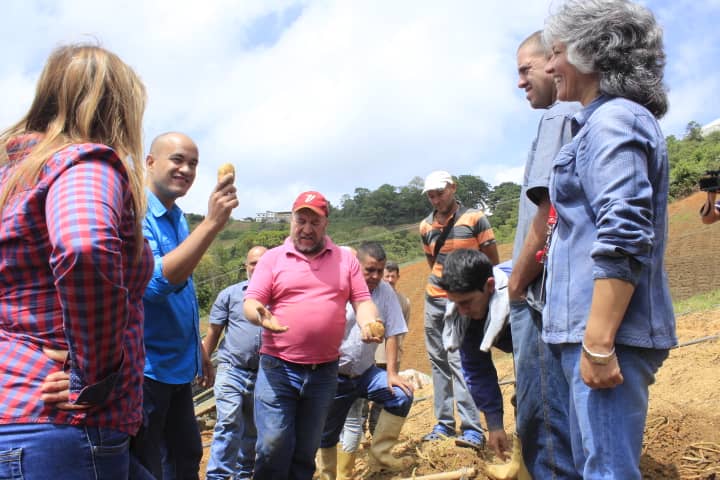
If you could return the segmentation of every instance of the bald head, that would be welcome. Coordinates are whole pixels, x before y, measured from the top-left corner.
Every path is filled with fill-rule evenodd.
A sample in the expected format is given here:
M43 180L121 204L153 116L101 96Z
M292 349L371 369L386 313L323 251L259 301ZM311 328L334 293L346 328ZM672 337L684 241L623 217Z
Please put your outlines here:
M153 140L149 153L146 158L147 186L166 208L171 209L176 199L185 195L193 183L196 176L197 167L199 160L198 146L187 135L176 132L169 132L158 136Z
M166 132L155 137L151 144L150 149L150 153L151 155L167 147L167 143L174 144L180 142L186 142L193 145L197 151L197 147L194 142L190 137L185 134L178 132Z
M258 262L262 256L267 252L267 248L263 246L253 246L248 252L245 265L248 279L250 279Z

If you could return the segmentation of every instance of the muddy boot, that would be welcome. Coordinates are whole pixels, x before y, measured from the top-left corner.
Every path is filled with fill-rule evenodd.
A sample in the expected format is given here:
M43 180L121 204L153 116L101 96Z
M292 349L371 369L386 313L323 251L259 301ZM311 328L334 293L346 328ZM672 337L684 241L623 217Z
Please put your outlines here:
M356 453L354 452L350 453L345 451L341 448L338 448L337 453L337 475L336 480L352 480L355 462Z
M521 443L517 434L513 434L513 447L511 457L508 463L497 465L488 465L485 472L488 477L495 480L532 480L524 464L522 456Z
M319 448L316 458L316 465L318 473L318 480L336 480L337 460L337 446L324 448Z
M412 458L408 456L399 458L392 457L391 450L397 442L402 427L407 418L391 414L384 409L380 415L374 432L368 460L369 465L372 471L397 471L402 470L411 466L413 462Z

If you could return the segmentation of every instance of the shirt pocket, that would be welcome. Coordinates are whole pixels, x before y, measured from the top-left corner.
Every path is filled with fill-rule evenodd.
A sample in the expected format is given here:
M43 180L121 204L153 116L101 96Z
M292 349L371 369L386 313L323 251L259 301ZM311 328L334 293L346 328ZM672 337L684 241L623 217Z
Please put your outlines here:
M556 206L564 204L566 205L576 203L584 196L579 174L577 170L576 151L563 148L557 155L554 160L552 169L553 173L552 185L553 189L553 202Z

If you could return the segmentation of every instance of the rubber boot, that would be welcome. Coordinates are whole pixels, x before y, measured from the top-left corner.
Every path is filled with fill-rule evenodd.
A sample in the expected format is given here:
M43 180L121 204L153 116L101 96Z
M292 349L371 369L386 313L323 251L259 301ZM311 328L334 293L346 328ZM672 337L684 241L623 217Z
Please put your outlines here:
M487 465L486 470L487 476L495 480L532 480L527 470L522 457L521 442L517 434L513 434L513 446L510 460L506 464L492 465Z
M318 472L318 480L336 480L337 462L337 446L325 448L319 448L316 458L316 464Z
M350 453L345 451L341 448L337 448L337 475L336 480L352 480L354 470L356 454L355 452Z
M391 450L397 442L402 427L407 418L391 414L383 409L379 417L372 440L368 462L372 471L398 471L403 470L411 466L413 462L412 458L408 456L399 458L392 456Z

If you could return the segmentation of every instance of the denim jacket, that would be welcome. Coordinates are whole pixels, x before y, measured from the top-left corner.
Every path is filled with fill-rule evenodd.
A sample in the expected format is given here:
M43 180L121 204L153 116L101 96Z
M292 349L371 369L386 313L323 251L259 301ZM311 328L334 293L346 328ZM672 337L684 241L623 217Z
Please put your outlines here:
M578 343L582 341L591 304L595 279L614 278L630 282L636 287L615 339L616 344L650 348L666 349L676 344L675 321L663 259L667 236L668 160L665 140L654 116L642 106L627 99L601 95L573 117L574 140L562 148L554 160L550 185L551 200L558 212L558 222L554 231L547 263L548 272L547 301L543 314L543 339L549 343Z

